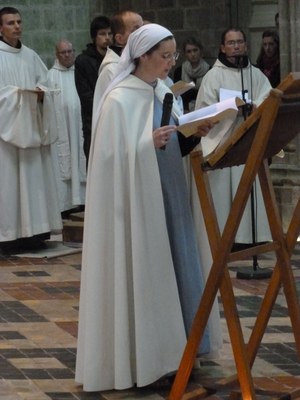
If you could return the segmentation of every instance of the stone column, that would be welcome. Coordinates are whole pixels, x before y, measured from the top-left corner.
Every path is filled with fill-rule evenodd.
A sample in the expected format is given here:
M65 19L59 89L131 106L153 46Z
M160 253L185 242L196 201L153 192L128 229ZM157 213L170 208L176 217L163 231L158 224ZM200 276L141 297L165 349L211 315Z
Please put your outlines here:
M285 157L281 159L274 157L271 169L277 199L279 204L284 227L286 228L289 222L291 214L300 195L300 134L299 136L284 149ZM279 22L280 47L281 61L281 75L283 79L290 71L300 71L300 28L299 24L300 20L300 2L296 0L278 0Z
M262 34L264 30L269 29L276 29L275 24L275 15L278 11L278 0L251 0L251 18L249 22L249 46L248 50L251 61L255 64L257 58L260 51L262 39Z

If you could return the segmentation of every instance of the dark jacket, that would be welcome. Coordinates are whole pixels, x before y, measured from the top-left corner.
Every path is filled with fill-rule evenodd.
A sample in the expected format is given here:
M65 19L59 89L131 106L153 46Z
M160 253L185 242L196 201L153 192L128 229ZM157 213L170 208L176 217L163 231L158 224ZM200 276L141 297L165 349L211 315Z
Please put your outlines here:
M87 160L90 146L92 117L93 101L94 92L98 76L98 71L104 57L98 52L94 43L89 43L84 51L79 55L77 57L75 61L75 82L77 91L80 99L84 142L84 150Z

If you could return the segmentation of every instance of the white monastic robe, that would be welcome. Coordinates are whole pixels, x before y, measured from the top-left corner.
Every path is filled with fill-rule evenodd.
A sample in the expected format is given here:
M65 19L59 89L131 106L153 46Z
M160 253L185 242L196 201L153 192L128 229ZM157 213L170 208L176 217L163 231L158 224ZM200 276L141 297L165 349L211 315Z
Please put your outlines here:
M23 45L19 48L12 47L0 40L0 182L0 241L8 241L32 236L62 228L49 145L56 140L56 134L50 130L50 120L53 115L53 97L56 93L48 90L45 86L47 81L47 69L37 54L32 50ZM37 94L33 92L37 86L43 87L45 91L43 104L37 101Z
M231 68L226 66L217 59L212 69L207 72L202 81L198 94L196 102L196 109L213 104L220 101L219 95L221 88L230 90L241 91L241 70L237 68ZM232 201L242 174L243 166L234 167L216 170L209 173L210 184L219 224L222 233L230 209ZM247 67L243 69L244 88L248 91L248 97L257 107L267 97L271 89L269 81L260 70L249 63ZM256 179L253 189L255 194L255 211L256 241L259 242L271 240L271 236L260 186L258 179ZM235 240L236 243L252 243L252 222L250 201L248 201ZM230 128L232 132L243 122L243 116L238 116ZM217 125L212 129L219 129Z
M177 369L186 343L186 336L167 228L160 174L152 135L154 98L153 87L131 75L115 87L105 100L92 142L90 155L86 205L79 314L79 326L75 380L83 385L84 390L91 391L128 388L134 385L144 386ZM165 85L160 83L162 90L168 91Z
M104 104L91 148L87 188L79 319L79 327L76 372L76 381L83 384L86 391L129 388L134 385L143 386L155 381L161 376L177 369L186 340L185 332L170 248L165 218L159 171L152 136L153 114L153 88L135 77L130 76L120 83L121 91L116 87L109 95ZM127 108L128 101L137 105L134 110Z
M94 93L93 106L93 118L97 113L98 107L100 99L107 88L111 82L117 67L118 63L120 59L120 56L116 54L116 52L109 48L108 48L104 58L99 68L98 77L96 84Z
M57 124L54 129L56 130L59 139L51 146L51 150L55 171L56 180L59 198L60 210L63 211L68 210L78 205L86 204L85 203L86 161L83 150L83 141L81 115L81 107L75 84L74 75L74 66L67 68L63 66L56 60L54 65L49 72L49 81L59 92L54 99L54 106Z

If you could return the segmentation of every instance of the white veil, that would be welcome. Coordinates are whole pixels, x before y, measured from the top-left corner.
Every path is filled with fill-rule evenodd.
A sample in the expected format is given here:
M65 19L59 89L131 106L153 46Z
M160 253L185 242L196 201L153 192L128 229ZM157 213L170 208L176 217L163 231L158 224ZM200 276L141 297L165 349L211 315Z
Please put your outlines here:
M99 103L95 108L96 112L93 118L93 133L96 128L101 111L104 100L107 95L115 86L129 75L135 68L134 60L141 56L162 40L173 35L169 30L162 26L157 24L146 24L129 35L127 43L123 50L121 57L114 75L111 82L100 98Z

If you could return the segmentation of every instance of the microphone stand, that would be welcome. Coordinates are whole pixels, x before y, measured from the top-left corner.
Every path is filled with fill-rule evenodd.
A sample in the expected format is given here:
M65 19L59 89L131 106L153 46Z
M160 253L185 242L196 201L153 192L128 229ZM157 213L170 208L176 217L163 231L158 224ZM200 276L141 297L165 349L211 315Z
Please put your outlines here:
M260 269L258 262L257 255L253 255L253 260L252 267L248 268L244 266L241 271L237 271L236 277L239 279L266 279L271 277L272 271L266 268ZM249 90L245 90L244 86L243 67L243 57L239 57L238 63L241 73L242 98L245 103L242 107L244 121L251 114L252 110L252 103L247 103L246 94ZM251 189L250 197L251 213L251 222L252 242L252 246L256 246L256 228L255 207L255 203L254 188L255 182Z

